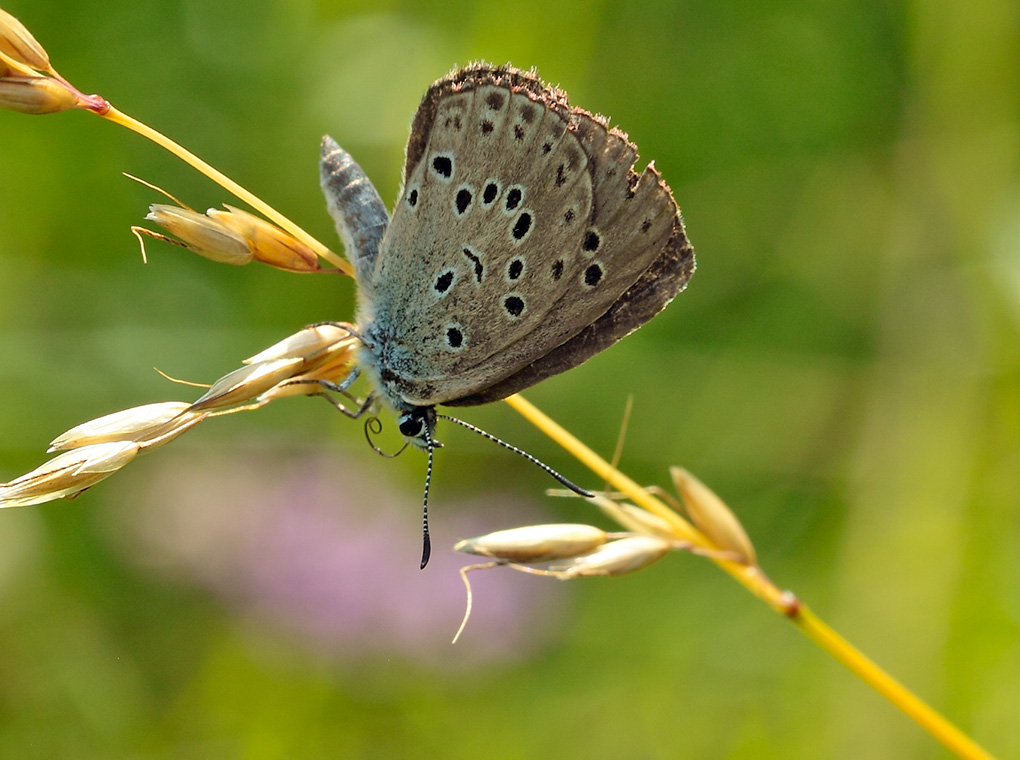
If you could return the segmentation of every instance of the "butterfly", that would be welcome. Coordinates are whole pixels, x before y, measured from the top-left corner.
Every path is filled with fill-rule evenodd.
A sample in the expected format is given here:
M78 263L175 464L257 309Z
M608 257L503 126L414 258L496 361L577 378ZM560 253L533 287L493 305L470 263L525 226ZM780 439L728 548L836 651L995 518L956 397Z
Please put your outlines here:
M653 164L636 171L637 147L604 118L569 104L566 93L543 83L534 72L480 63L453 71L429 87L412 121L400 193L391 218L377 191L351 156L329 137L323 139L319 174L328 208L355 269L358 286L358 372L367 376L373 389L367 404L378 398L396 413L400 432L411 443L428 452L426 507L438 417L464 422L436 413L436 406L471 406L499 400L580 364L647 322L684 289L696 266L677 204ZM422 568L429 558L427 518ZM583 492L547 467L549 472L578 491Z

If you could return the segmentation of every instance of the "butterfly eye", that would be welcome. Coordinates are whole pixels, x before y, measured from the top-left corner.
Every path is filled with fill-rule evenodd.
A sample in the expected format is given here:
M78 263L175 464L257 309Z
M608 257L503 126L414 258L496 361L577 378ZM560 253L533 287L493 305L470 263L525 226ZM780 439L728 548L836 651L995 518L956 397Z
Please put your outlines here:
M402 435L409 438L414 438L420 435L423 428L423 424L421 418L412 413L408 413L401 416L398 421L398 427Z

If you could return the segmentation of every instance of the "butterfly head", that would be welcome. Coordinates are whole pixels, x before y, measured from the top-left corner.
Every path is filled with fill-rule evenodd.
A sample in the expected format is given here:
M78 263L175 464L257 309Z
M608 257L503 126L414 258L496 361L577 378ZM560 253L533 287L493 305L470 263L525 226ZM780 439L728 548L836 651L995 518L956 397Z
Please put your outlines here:
M435 440L434 433L437 416L434 407L428 406L414 406L403 412L398 417L398 429L409 443L422 450L441 448L442 444Z

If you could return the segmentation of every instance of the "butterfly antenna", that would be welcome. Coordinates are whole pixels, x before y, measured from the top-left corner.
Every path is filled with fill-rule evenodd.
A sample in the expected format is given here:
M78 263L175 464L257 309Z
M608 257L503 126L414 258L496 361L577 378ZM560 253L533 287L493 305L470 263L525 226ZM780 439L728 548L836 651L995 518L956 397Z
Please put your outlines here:
M594 497L594 493L580 487L543 462L527 452L477 427L458 418L443 414L438 414L437 417L448 420L476 433L490 441L499 445L521 456L537 466L570 490L584 497Z
M424 429L424 433L427 446L427 468L425 480L423 502L423 549L420 568L424 569L429 561L431 553L431 545L428 520L428 501L434 461L434 453L435 445L428 424Z

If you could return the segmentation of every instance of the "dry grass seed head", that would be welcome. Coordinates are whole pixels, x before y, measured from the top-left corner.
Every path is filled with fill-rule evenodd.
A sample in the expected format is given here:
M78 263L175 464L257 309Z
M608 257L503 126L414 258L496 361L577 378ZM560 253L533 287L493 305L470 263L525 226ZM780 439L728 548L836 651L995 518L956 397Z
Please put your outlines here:
M28 78L22 77L9 77L0 79L0 107L21 113L37 115L61 112L74 108L78 103L78 96L57 80L43 77Z
M139 442L162 434L168 424L181 416L191 405L186 402L162 402L140 406L110 414L78 425L55 438L48 448L50 452L66 450L93 444L117 441L130 441Z
M293 377L303 364L300 358L272 360L245 366L231 372L217 380L204 395L191 405L192 410L204 410L223 409L238 404L248 402L280 383Z
M592 526L581 524L547 524L522 527L494 532L478 537L460 541L453 547L457 551L513 562L536 563L578 556L604 544L608 537L605 532Z
M672 542L652 536L631 536L607 543L587 554L549 566L548 572L560 578L618 576L627 574L648 566L661 558L673 548Z
M752 566L757 564L755 550L745 530L735 515L719 497L699 480L681 467L670 467L670 475L692 521L717 547L732 553L745 565Z
M245 239L256 260L274 267L288 271L301 272L315 272L321 269L316 253L306 245L275 225L248 212L225 204L226 211L211 209L207 211L208 216Z
M15 61L40 71L52 72L49 57L46 51L23 24L16 17L0 8L0 51Z
M138 444L131 442L107 442L82 447L63 453L30 472L8 483L0 484L0 507L13 507L33 505L63 497L71 498L102 480L134 459L140 448Z
M213 261L238 266L249 264L255 257L248 240L233 229L199 212L166 204L152 204L145 219L153 222L178 238L189 250Z

